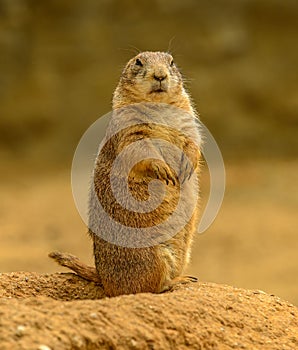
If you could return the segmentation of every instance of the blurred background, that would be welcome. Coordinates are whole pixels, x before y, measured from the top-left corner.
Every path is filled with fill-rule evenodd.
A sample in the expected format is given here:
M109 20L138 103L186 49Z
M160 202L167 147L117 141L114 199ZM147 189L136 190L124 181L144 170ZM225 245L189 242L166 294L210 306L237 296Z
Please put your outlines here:
M0 272L22 271L53 272L60 269L46 257L49 251L58 250L71 252L87 262L92 264L92 249L85 226L76 210L71 193L70 170L73 154L82 134L98 117L110 111L112 94L125 63L140 50L171 51L186 78L187 84L203 122L214 135L223 154L227 175L226 195L219 215L208 231L196 237L190 273L197 275L201 281L209 281L253 289L261 289L298 304L297 219L298 197L298 81L297 66L298 2L294 0L216 0L210 1L184 0L153 0L147 3L133 0L52 0L48 1L26 0L0 0L0 194ZM203 201L209 196L203 185Z

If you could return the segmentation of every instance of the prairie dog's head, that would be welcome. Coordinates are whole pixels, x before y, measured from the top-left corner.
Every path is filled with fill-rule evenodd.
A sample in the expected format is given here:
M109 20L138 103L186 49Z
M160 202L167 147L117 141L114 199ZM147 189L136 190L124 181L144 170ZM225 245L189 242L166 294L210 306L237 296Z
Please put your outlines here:
M185 104L185 98L190 105L188 96L183 87L183 82L181 74L175 64L173 58L170 54L163 52L147 52L149 51L140 53L129 61L123 71L118 85L114 93L113 102L113 109L118 108L130 104L144 102L152 102L173 104L179 106L179 100Z

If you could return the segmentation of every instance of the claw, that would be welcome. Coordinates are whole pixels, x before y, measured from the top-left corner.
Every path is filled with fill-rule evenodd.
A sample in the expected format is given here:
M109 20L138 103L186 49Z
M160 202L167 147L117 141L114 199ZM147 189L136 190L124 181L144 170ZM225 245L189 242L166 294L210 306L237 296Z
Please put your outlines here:
M188 177L188 181L190 179L194 172L194 169L192 168L190 173Z
M198 278L194 276L184 276L191 282L197 282L198 280Z

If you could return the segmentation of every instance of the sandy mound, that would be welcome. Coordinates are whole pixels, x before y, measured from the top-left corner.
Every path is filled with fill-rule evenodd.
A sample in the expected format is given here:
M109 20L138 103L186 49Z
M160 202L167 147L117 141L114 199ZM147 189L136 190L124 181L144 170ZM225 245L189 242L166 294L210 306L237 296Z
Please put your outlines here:
M62 349L183 349L188 347L198 349L296 349L298 345L298 311L296 307L276 297L260 291L250 291L217 284L205 283L189 284L174 291L159 295L145 294L131 295L112 298L104 298L100 287L86 281L71 273L51 274L21 273L0 274L0 338L1 350L10 349L37 349L41 350Z

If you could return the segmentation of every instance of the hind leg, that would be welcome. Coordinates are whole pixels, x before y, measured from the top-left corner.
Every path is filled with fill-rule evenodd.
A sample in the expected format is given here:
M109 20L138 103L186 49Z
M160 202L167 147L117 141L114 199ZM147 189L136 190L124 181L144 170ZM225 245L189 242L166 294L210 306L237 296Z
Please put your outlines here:
M100 283L101 281L99 276L95 268L96 267L89 266L80 261L77 257L68 253L62 253L58 252L54 251L56 252L50 252L48 256L53 259L60 265L68 268L75 272L81 277L89 281Z

